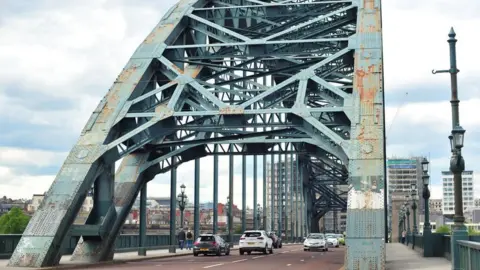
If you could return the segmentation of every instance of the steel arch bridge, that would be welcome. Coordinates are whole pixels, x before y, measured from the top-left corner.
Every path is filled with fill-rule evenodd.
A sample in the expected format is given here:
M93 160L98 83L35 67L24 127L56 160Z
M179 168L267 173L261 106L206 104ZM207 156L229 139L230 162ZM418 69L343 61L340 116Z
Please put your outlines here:
M385 269L384 156L384 106L381 7L381 0L284 0L182 0L170 9L137 49L94 111L47 193L42 204L31 220L9 262L9 266L38 267L57 265L61 257L60 246L74 227L73 222L89 190L94 186L94 209L81 229L84 233L72 257L92 262L112 259L114 241L138 193L157 174L175 170L182 163L209 155L264 155L289 154L296 154L303 186L308 218L312 231L318 230L318 219L331 209L348 210L346 269ZM331 185L348 185L348 203L343 195L334 192ZM122 159L120 167L115 173L114 163ZM173 183L171 194L177 194Z

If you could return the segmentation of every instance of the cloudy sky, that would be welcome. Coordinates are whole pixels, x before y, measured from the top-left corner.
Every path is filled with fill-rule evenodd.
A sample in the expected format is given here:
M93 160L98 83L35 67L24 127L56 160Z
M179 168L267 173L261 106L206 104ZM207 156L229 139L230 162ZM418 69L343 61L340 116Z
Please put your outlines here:
M92 0L76 1L44 0L30 1L2 0L0 4L0 139L0 195L28 198L34 193L43 193L49 186L91 113L136 48L176 0ZM451 129L449 75L431 75L431 69L447 69L449 65L447 35L451 26L455 27L458 40L458 53L461 125L467 130L464 153L468 169L480 171L480 121L478 115L480 104L480 90L474 74L480 74L476 53L478 44L476 33L480 24L480 2L476 0L460 0L455 2L444 0L392 0L383 2L385 77L387 100L387 156L402 157L420 155L431 156L433 197L441 198L440 171L448 169L449 145L447 137ZM212 158L205 158L201 160L202 202L212 199ZM149 186L149 196L169 196L169 174L157 177ZM179 169L177 182L186 184L188 197L193 198L193 164L184 164ZM228 177L228 157L220 160L221 173L220 178L221 201L225 201ZM235 172L235 203L241 204L241 172L237 164ZM248 168L249 193L248 204L252 205L252 171ZM239 163L242 157L237 157L235 161Z

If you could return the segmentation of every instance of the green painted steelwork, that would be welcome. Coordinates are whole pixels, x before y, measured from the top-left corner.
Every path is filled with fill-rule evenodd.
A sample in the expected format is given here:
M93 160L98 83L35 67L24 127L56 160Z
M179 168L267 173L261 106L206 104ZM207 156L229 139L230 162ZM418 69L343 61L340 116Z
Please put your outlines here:
M117 237L114 245L116 253L127 252L133 252L138 251L141 244L141 237L137 234L122 234ZM14 234L8 235L0 235L0 259L9 259L21 238L22 235ZM168 249L170 245L170 235L147 234L145 240L145 250L162 249ZM63 245L61 253L64 255L68 255L72 254L79 240L79 237L70 237L67 242ZM241 235L235 234L233 238L234 243L238 242ZM228 235L221 235L222 238L227 239Z

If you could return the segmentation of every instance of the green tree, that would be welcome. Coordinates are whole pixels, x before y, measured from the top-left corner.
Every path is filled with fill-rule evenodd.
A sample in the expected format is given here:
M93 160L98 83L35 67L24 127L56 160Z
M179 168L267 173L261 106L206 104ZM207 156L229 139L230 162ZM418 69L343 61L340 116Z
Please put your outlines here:
M450 234L450 227L445 225L441 225L443 226L439 226L436 230L436 233Z
M480 235L480 231L475 230L474 228L469 226L468 229L468 235Z
M22 234L29 223L30 217L23 212L20 208L14 207L7 213L1 216L0 217L0 234Z
M234 234L241 234L243 233L242 226L240 225L236 225L234 229Z

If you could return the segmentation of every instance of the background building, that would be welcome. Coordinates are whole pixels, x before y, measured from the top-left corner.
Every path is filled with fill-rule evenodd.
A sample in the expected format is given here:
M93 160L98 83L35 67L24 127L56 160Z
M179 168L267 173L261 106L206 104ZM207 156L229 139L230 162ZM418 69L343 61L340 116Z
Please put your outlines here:
M429 206L430 214L442 214L442 210L443 200L441 199L429 199Z
M442 171L443 195L443 200L442 211L444 215L448 217L452 217L454 213L455 206L454 199L454 193L453 176L450 171ZM474 187L474 177L473 171L464 171L462 174L462 187L463 205L464 213L471 216L471 211L475 208Z
M282 228L286 235L290 235L291 229L296 230L294 223L292 228L291 220L297 218L297 214L301 224L305 223L301 219L301 212L304 208L301 191L301 183L296 186L297 182L296 177L296 160L290 160L290 156L288 154L286 161L283 157L281 162L274 162L274 171L273 176L271 170L271 163L267 163L266 178L267 184L266 197L267 195L266 214L265 212L267 221L266 228L267 231L278 231L278 221L280 217L279 212L281 205L281 215L283 224ZM290 196L293 196L293 207L290 206ZM274 212L273 223L273 229L272 226L272 207ZM292 168L293 166L293 181L291 181L291 176ZM293 185L293 193L290 192L291 185ZM294 208L297 204L298 208ZM284 219L287 215L288 219ZM272 195L273 197L273 205L272 202Z
M398 234L398 218L400 207L405 201L406 195L411 196L411 185L416 183L418 191L419 199L417 203L417 216L425 212L425 204L422 198L423 187L422 176L423 172L421 163L424 157L396 158L397 157L387 159L387 178L388 202L387 202L389 211L388 220L389 231L393 237L394 241Z

